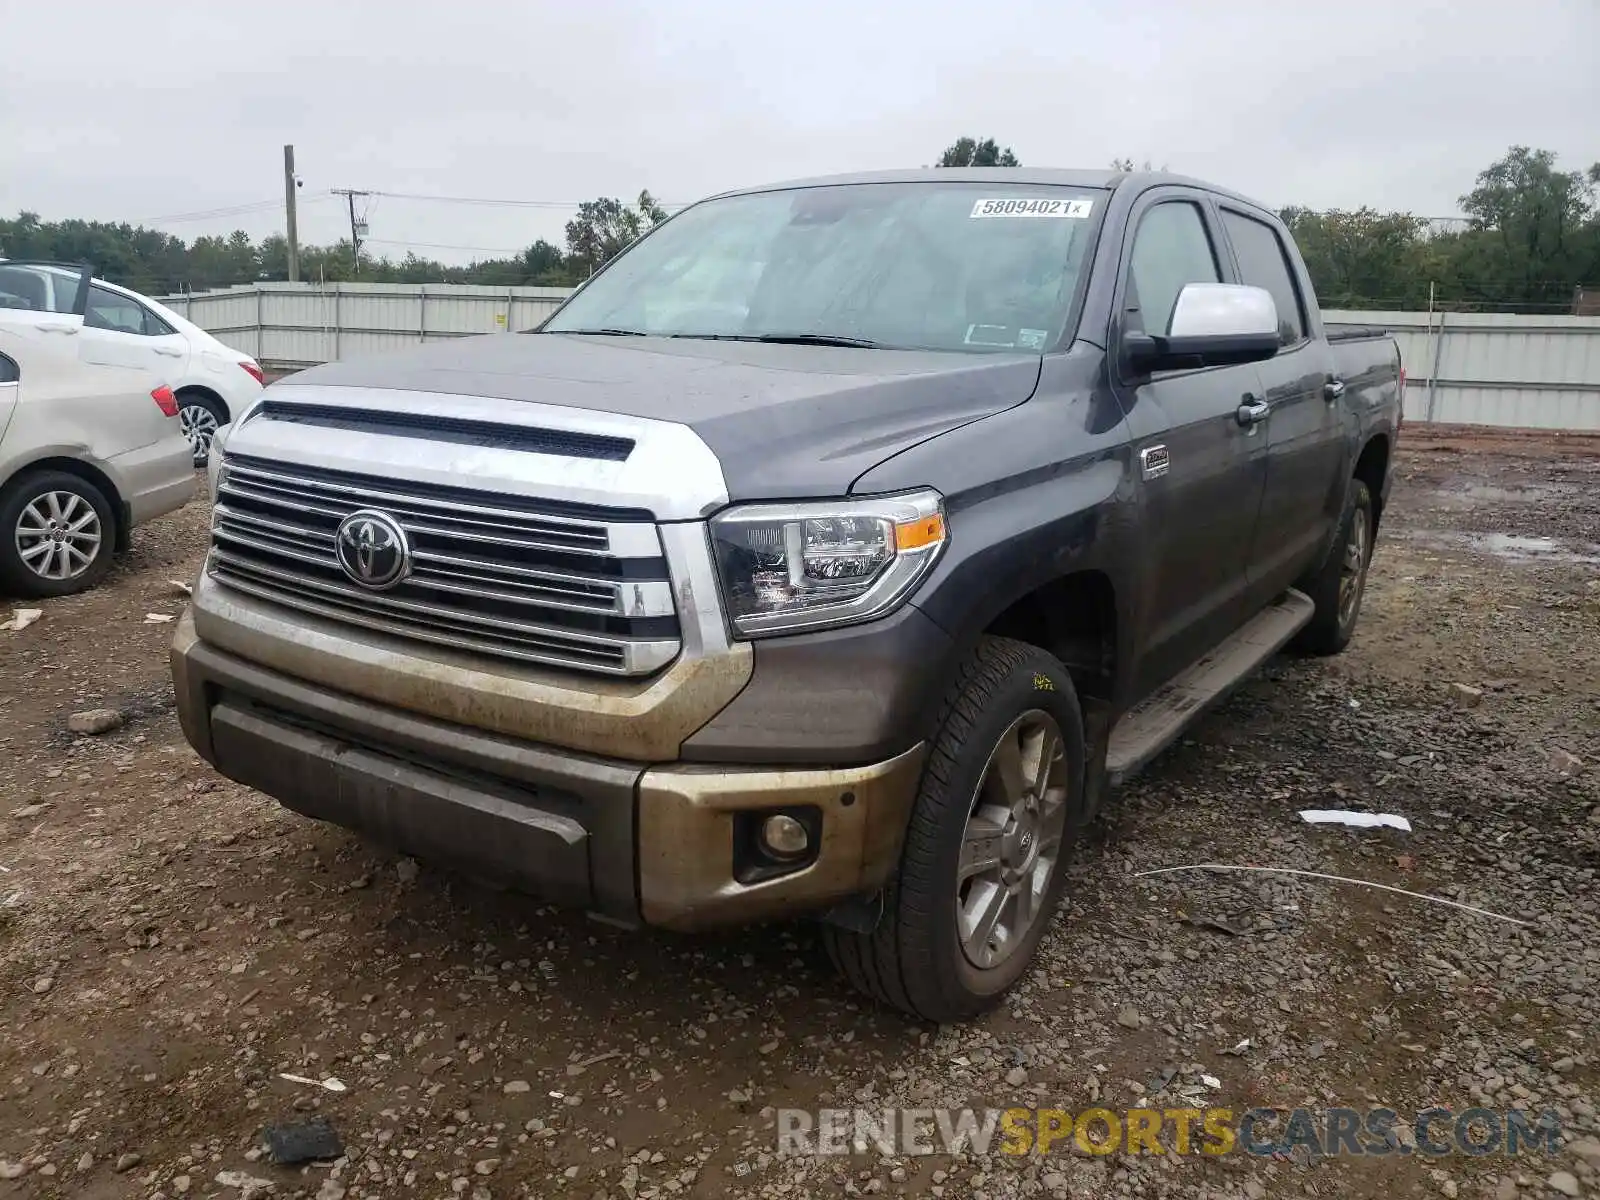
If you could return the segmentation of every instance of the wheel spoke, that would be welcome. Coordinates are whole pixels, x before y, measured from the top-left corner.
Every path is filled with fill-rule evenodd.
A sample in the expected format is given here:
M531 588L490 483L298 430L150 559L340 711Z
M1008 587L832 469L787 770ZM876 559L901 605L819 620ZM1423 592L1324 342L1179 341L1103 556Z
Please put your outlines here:
M987 959L992 959L993 952L990 944L1010 899L1007 890L997 882L979 879L972 886L966 907L960 915L962 938L969 951Z
M56 552L53 557L52 578L63 579L70 575L66 542L55 543Z
M1015 805L1027 788L1027 777L1023 761L1020 730L1014 728L1004 735L994 755L991 771L1001 792L1002 801L1008 809Z
M962 842L958 872L958 882L978 875L985 875L998 871L1001 861L1003 826L976 814L969 822Z
M1054 728L1047 726L1036 731L1030 742L1028 768L1031 789L1035 797L1043 798L1049 786L1050 777L1054 772L1057 762L1063 755L1062 743Z
M43 534L49 527L49 518L39 509L37 499L24 508L18 523L18 534L37 533Z
M68 533L75 533L98 521L98 514L91 509L68 525Z
M1058 855L1065 836L1065 792L1061 793L1043 809L1040 817L1039 852L1040 857L1053 859Z
M92 562L92 556L86 553L70 542L64 542L69 568L75 573L87 567ZM73 563L73 559L81 561L81 567Z
M25 548L19 547L20 557L31 565L34 561L51 552L53 543L46 541L39 541Z

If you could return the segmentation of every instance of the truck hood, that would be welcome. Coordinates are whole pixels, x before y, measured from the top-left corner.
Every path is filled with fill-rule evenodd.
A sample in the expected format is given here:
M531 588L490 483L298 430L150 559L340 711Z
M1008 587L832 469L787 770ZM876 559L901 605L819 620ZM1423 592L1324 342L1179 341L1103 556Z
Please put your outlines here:
M655 338L557 334L498 334L438 343L395 354L316 367L292 377L295 385L388 389L498 398L677 422L691 427L720 459L731 500L843 495L863 472L921 441L1021 403L1032 395L1042 362L1037 354L971 354Z

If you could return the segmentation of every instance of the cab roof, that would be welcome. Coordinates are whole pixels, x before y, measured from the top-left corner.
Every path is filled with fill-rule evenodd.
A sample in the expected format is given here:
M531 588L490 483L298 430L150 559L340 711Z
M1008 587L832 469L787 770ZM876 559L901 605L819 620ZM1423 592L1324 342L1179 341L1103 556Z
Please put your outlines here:
M866 184L933 182L957 182L1060 186L1109 190L1130 188L1137 192L1163 185L1192 187L1235 200L1268 213L1272 210L1258 201L1202 180L1167 172L1008 167L955 168L925 167L917 168L821 176L732 189L721 193L716 197L815 187Z

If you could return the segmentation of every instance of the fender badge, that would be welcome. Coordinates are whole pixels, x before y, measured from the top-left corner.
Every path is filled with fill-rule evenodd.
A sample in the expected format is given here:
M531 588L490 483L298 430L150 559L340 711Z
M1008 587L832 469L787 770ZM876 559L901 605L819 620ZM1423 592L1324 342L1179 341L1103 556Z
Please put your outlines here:
M1170 466L1170 455L1165 445L1157 445L1141 449L1140 456L1142 479L1151 480L1167 474Z

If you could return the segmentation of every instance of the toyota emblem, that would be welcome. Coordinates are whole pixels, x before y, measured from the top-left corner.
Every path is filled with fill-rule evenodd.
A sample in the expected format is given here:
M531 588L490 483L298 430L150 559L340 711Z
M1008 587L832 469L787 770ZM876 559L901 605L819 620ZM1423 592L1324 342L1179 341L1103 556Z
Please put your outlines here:
M409 574L411 563L410 547L404 530L394 518L385 513L373 510L361 510L351 514L340 523L336 536L336 554L341 568L352 581L371 590L384 590L394 587Z

